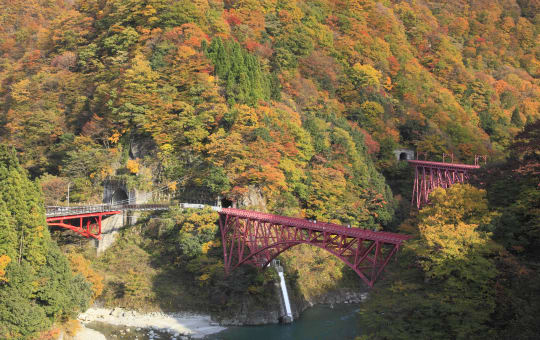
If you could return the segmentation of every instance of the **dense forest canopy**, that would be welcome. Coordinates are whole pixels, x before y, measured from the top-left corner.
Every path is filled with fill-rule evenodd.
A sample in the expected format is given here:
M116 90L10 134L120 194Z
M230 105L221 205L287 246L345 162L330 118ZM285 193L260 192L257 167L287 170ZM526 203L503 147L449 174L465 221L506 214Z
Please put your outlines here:
M80 0L74 1L2 1L0 40L0 97L2 140L16 146L22 163L36 178L47 174L52 186L67 177L74 184L73 200L97 199L101 180L112 175L122 176L134 185L147 189L157 182L179 188L192 187L237 201L250 185L259 188L274 210L322 218L386 223L392 213L391 198L370 159L383 168L393 165L392 150L399 146L411 147L436 159L443 153L453 153L456 159L470 162L477 153L500 158L516 132L539 116L538 5L533 1L410 1L287 1ZM333 214L322 198L331 198L337 212Z
M528 124L509 147L510 157L505 161L488 165L478 176L477 185L486 189L479 189L470 185L455 185L446 190L438 188L431 197L431 203L400 225L401 231L412 233L416 237L405 245L401 259L388 270L390 276L376 288L361 312L361 323L371 339L481 339L535 339L540 331L536 316L540 311L540 273L539 269L540 227L540 120L533 124Z
M388 278L369 304L370 311L384 309L384 314L363 313L363 321L381 338L415 337L426 338L471 338L472 334L504 336L533 326L538 310L538 273L530 264L539 261L538 201L538 138L540 111L540 3L536 0L463 1L279 0L0 0L0 142L11 147L0 148L0 289L2 310L1 337L26 337L69 317L102 292L102 283L83 257L68 256L82 276L52 272L46 262L65 269L69 265L51 240L44 223L41 193L27 177L40 182L46 205L65 204L69 189L71 202L100 203L105 179L124 180L128 187L150 192L165 188L179 200L196 193L256 209L373 229L395 229L409 214L410 173L392 154L398 148L412 149L434 161L449 153L455 161L472 163L476 155L487 155L491 163L477 178L477 188L466 186L435 194L433 205L407 219L400 228L417 236L396 266L406 279ZM157 257L171 259L209 291L240 294L248 288L257 296L273 278L252 273L237 287L222 276L214 214L173 211L164 214L155 238L148 236L138 254L149 258L148 245L161 245L153 251ZM330 265L305 265L323 257L318 250L301 248L282 255L291 271L307 268L295 278L304 296L322 292L344 277L340 266L331 257L319 262ZM144 301L149 276L135 270L120 277L131 282L124 302ZM85 292L80 300L62 291L52 294L57 284ZM52 285L39 289L29 283L49 277ZM387 334L379 331L391 317L397 326ZM129 252L136 242L119 243L118 250ZM39 315L32 320L14 307ZM426 316L438 314L442 317L436 322ZM18 249L23 238L29 247Z
M14 150L4 145L0 145L0 337L6 339L26 339L33 338L37 332L45 330L55 322L65 321L76 316L78 312L87 308L91 293L91 286L82 276L73 274L68 261L57 245L51 238L45 219L43 203L38 185L29 179L26 172L19 164Z

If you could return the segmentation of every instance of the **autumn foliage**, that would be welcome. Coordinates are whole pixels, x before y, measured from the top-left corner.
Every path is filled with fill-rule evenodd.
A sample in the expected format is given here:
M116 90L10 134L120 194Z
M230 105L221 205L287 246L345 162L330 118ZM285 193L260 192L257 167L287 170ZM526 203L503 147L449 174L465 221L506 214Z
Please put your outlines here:
M514 137L540 117L538 1L454 1L292 0L288 1L154 0L67 0L47 1L1 0L0 5L0 141L15 147L21 164L33 178L40 178L46 204L65 205L69 186L70 202L101 203L104 181L111 179L123 181L130 187L150 192L168 186L172 197L188 201L196 193L215 201L218 196L231 203L246 201L256 191L268 202L263 209L280 214L337 222L362 228L381 229L392 223L397 204L381 172L390 173L398 167L392 150L402 147L414 149L438 161L443 153L453 153L455 161L472 162L476 154L488 154L491 160L504 159ZM132 292L144 284L145 276L135 270ZM453 224L456 235L465 230L461 224ZM201 272L201 285L209 281ZM43 255L30 261L42 263Z

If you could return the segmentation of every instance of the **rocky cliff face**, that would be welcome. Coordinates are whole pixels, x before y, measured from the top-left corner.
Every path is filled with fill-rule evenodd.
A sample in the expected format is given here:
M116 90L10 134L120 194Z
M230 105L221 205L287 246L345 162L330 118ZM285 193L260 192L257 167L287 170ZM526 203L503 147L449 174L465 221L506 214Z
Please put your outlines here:
M267 212L267 201L258 187L254 186L249 186L247 192L239 198L236 204L237 208L245 209L249 209L262 212Z
M221 325L226 326L260 325L277 323L281 322L281 317L286 314L282 305L279 293L279 286L276 286L276 296L274 304L262 306L252 299L245 299L238 309L230 311L225 315L218 316L217 319ZM343 288L330 291L323 295L311 301L308 301L298 296L291 295L291 307L295 320L299 317L301 313L308 308L318 304L326 304L331 305L342 303L361 303L366 299L368 294L367 290L356 290L348 288Z

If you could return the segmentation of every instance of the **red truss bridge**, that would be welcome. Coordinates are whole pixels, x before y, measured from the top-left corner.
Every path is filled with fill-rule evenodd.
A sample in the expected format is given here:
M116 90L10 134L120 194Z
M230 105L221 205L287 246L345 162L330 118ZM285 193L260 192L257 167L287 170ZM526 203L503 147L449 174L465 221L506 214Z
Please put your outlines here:
M378 232L334 224L231 208L210 207L220 213L219 221L222 240L225 270L227 274L244 263L251 264L262 269L266 268L274 258L291 247L300 244L309 244L326 250L338 258L357 273L360 278L371 288L392 257L399 249L402 243L413 236L387 232ZM46 207L46 213L48 226L57 226L72 230L86 237L100 239L102 219L129 210L167 210L171 206L167 204L106 204L102 205L69 207ZM205 205L184 203L179 206L186 208L203 208Z
M412 237L408 235L386 232L378 232L334 224L314 221L230 208L225 208L219 211L220 217L219 221L222 239L225 270L227 274L245 262L261 268L267 267L273 259L286 250L298 244L309 244L326 250L338 258L354 271L371 288L377 278L404 241Z
M408 163L415 168L415 176L412 195L411 204L415 205L418 209L429 202L429 194L438 187L447 188L457 183L465 183L469 181L471 172L480 168L480 165L473 165L454 163L437 162L421 160L408 160Z
M49 226L57 226L74 231L88 238L101 239L102 220L107 217L121 213L127 210L167 210L170 205L156 204L100 204L102 205L78 206L67 207L61 206L52 206L46 207L46 220Z

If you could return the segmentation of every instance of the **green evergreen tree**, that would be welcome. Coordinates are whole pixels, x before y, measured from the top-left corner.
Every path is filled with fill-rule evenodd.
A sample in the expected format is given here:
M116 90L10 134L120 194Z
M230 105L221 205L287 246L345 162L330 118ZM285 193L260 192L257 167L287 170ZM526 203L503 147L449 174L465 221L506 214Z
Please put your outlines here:
M21 263L23 259L36 268L44 264L47 245L50 241L50 236L46 227L46 222L44 216L44 208L37 185L28 179L26 173L20 166L15 155L15 151L4 145L0 145L0 203L0 207L5 208L8 216L8 226L1 229L0 249L12 258L13 262Z
M517 127L519 127L520 128L524 126L524 124L520 114L519 111L518 107L516 107L513 112L511 118L511 123Z
M530 115L528 117L527 115L526 124L527 125L529 125L534 123L535 122L534 118Z
M73 276L68 261L51 239L46 222L41 194L38 186L27 177L27 172L19 165L14 149L0 144L0 255L7 255L11 260L6 269L5 281L0 282L0 339L24 339L33 337L35 333L48 327L55 321L75 316L78 311L86 308L91 294L90 286L81 276Z
M268 100L271 95L271 90L270 77L262 68L257 58L241 47L238 43L228 41L224 42L219 38L215 38L206 50L207 55L212 61L214 65L214 73L220 78L225 89L225 94L230 105L237 103L241 104L256 105L259 100Z

